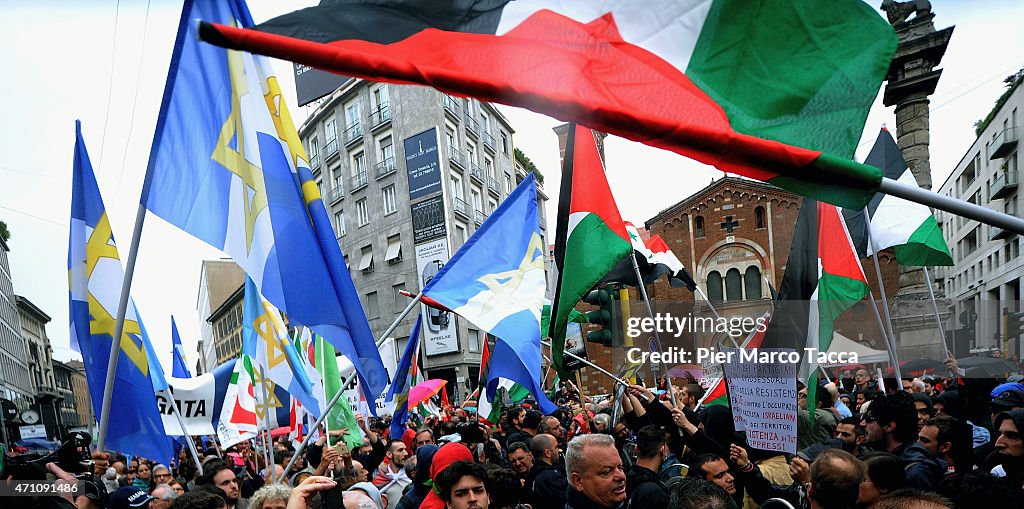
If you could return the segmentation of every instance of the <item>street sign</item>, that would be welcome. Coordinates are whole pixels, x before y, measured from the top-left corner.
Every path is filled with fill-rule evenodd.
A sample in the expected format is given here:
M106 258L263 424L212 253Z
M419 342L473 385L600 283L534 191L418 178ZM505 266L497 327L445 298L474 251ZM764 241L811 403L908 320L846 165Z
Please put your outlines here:
M33 438L39 438L46 439L47 437L45 426L41 424L36 425L20 426L19 428L22 439Z

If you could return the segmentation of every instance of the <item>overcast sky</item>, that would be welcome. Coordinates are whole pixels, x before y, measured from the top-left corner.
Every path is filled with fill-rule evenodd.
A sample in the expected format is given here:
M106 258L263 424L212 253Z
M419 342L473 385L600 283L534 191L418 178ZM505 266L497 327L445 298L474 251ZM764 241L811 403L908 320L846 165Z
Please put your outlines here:
M181 6L180 2L156 0L66 0L4 3L4 44L0 45L0 60L6 71L0 85L4 106L0 123L0 217L12 231L10 260L15 293L28 298L53 318L47 327L56 359L70 360L68 323L67 250L75 118L82 120L85 138L122 258L126 255ZM931 158L934 187L938 188L974 141L973 124L985 116L1003 90L1002 79L1024 65L1024 2L1013 0L981 2L933 0L937 29L957 25L941 67L944 71L931 105ZM201 260L221 257L219 252L151 215L147 216L132 293L165 367L170 365L170 315L175 315L192 366L198 337L197 290ZM721 172L676 155L610 136L606 145L608 177L624 218L639 224L722 176ZM547 178L548 216L553 221L558 189L558 141L550 129L561 122L522 110L500 107L515 128L514 142L536 163ZM895 125L893 109L882 107L879 100L868 119L857 157L863 159L882 124ZM293 0L259 0L248 2L256 22L317 2ZM274 66L298 124L309 112L295 105L290 63L277 61Z

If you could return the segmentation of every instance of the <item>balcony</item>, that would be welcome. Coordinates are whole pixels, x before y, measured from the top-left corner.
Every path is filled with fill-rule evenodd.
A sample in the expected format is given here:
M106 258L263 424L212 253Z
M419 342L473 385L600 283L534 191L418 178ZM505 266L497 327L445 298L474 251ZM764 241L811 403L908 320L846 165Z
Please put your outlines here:
M1019 135L1017 127L1010 127L997 134L991 145L992 152L990 156L990 160L1002 158L1009 154L1017 144Z
M328 199L331 206L344 198L344 189L342 185L337 185L329 191Z
M446 94L442 94L443 96L443 104L445 112L451 116L453 120L458 121L460 117L461 108L456 99Z
M496 142L494 137L485 131L482 135L484 147L489 150L494 155L496 148L495 149Z
M467 134L472 134L475 138L479 136L480 129L478 121L467 114L465 117L466 130Z
M394 157L389 157L383 161L376 163L374 169L375 178L380 179L396 172L397 167L396 166Z
M498 181L491 177L487 177L487 185L488 191L496 196L500 197L501 191L500 185Z
M371 127L371 131L374 131L379 128L390 123L391 121L391 117L388 103L382 103L370 114L368 119Z
M449 146L448 151L448 157L449 161L453 162L461 168L465 169L466 165L465 156L458 150Z
M323 153L324 155L324 161L329 160L333 156L338 156L338 143L337 139L332 139L326 143Z
M351 192L355 192L360 190L364 188L368 185L367 173L363 171L351 177L350 182Z
M470 162L470 176L477 181L483 185L486 181L484 174L482 170L476 163Z
M350 126L345 130L344 135L344 141L346 146L350 146L352 144L357 141L362 141L363 132L362 127L360 123L355 123Z
M480 226L483 223L487 216L482 211L478 210L474 210L474 216L473 216L476 226Z
M993 226L989 226L990 234L990 240L996 240L1010 238L1016 235L1016 234L1007 230Z
M453 197L453 208L456 213L461 215L467 219L471 217L469 213L469 207L468 203L457 197Z
M1018 173L1016 170L1012 171L1006 170L1006 165L1003 165L998 175L989 186L989 192L991 199L999 199L1010 195L1018 186Z

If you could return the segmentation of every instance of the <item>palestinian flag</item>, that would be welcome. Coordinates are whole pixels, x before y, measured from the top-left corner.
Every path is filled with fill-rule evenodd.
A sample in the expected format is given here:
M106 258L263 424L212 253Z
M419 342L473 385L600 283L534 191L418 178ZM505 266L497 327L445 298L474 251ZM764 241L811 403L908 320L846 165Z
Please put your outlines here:
M826 6L804 0L620 0L613 2L594 0L488 0L448 2L413 0L337 0L284 15L247 30L202 22L199 37L214 44L284 59L344 75L385 82L428 85L447 93L521 107L690 157L698 161L844 207L862 208L878 188L880 170L850 161L872 104L898 44L893 29L872 6L859 0L831 0Z
M635 270L629 257L622 260L603 278L601 282L615 282L630 286L637 286L636 270L639 270L644 285L651 285L663 275L668 274L668 280L671 287L685 287L691 291L695 291L696 284L685 267L668 247L663 238L656 234L646 239L642 239L639 231L630 222L625 222L626 229L634 248L633 256L637 263Z
M943 237L940 228L931 211L927 206L877 192L864 210L843 210L844 216L858 254L862 257L873 256L876 247L880 250L892 247L898 264L912 266L953 266L952 255ZM881 169L885 177L916 187L917 183L891 133L883 127L864 163Z
M831 345L834 333L834 321L838 316L868 295L869 287L855 249L840 212L836 207L804 198L796 224L791 249L774 314L763 343L765 347L793 348L804 355L805 348L826 352ZM804 356L798 376L807 381L809 402L816 401L817 377L818 366L816 356Z
M622 259L634 251L610 190L592 131L583 127L570 124L564 159L559 201L554 251L558 277L553 300L548 335L551 339L552 362L557 371L562 369L566 329L572 309L602 277Z

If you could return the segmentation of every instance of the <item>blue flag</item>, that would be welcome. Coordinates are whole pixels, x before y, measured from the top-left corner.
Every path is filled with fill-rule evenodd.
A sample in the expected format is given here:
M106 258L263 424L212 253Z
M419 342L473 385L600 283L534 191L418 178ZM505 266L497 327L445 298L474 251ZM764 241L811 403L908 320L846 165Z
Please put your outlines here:
M369 399L375 398L387 385L388 377L329 220L306 156L267 58L215 47L198 41L194 19L244 26L253 25L247 7L239 0L197 0L185 2L155 135L141 201L153 213L231 256L254 281L261 294L289 317L291 323L305 325L321 335L353 363Z
M95 416L100 416L123 277L123 273L110 225L81 132L80 122L76 121L76 142L75 146L68 263L70 291L70 326L71 346L82 355ZM112 392L106 446L111 450L158 460L167 463L172 457L171 444L166 435L158 408L154 388L166 384L133 302L129 300L122 336L119 340L119 355Z
M406 422L409 410L408 405L408 396L409 390L412 386L412 367L416 360L416 355L420 337L420 328L422 316L419 316L415 323L402 357L397 367L393 381L385 397L385 402L395 401L395 405L390 430L390 437L400 438L404 434L406 427Z
M191 378L192 376L188 368L178 330L173 316L171 317L172 347L172 355L173 359L172 370L172 376L176 378Z
M546 287L544 265L545 249L540 234L534 175L529 174L422 290L423 295L433 299L497 338L487 377L488 392L494 394L501 378L512 380L529 389L545 413L553 412L557 407L546 398L541 385L540 321Z
M245 286L243 308L242 354L247 355L259 365L260 376L264 377L297 398L304 407L318 416L322 408L314 394L312 385L295 349L292 344L280 313L273 305L261 297L252 279L247 276Z

